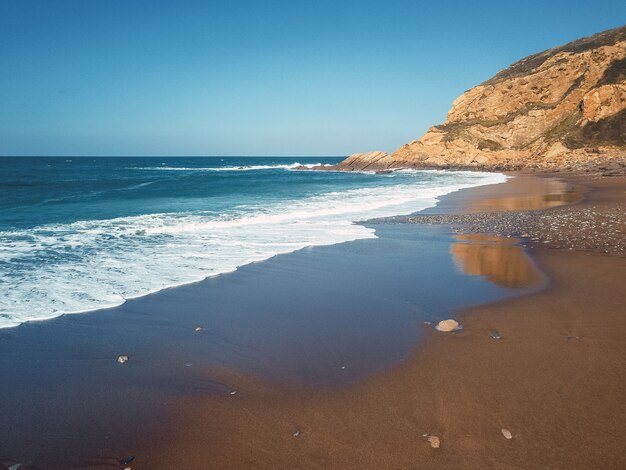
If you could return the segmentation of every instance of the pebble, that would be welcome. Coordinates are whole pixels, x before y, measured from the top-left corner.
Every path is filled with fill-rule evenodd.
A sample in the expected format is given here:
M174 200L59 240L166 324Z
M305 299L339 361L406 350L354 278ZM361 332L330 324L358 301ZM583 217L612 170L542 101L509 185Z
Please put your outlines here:
M428 438L427 438L431 446L431 447L436 449L440 447L440 439L436 436L428 436Z
M452 319L446 319L448 320L443 320L438 323L436 327L437 330L443 332L450 332L455 330L459 327L459 323L456 321Z
M203 328L199 326L196 326L195 329L196 332L201 331Z
M551 247L565 247L569 250L580 250L622 255L626 255L626 245L624 235L624 227L626 223L626 214L623 203L604 204L602 207L574 205L557 207L545 210L531 210L512 212L489 212L462 214L404 216L379 219L380 221L396 223L431 224L450 224L454 231L498 234L502 236L518 236Z
M491 338L497 340L501 339L501 337L500 333L496 330L495 330L490 333Z
M508 429L502 428L502 430L501 431L503 436L508 440L512 439L512 434Z
M129 357L125 355L121 355L117 358L117 362L121 364L122 364L126 363L129 359Z
M300 430L296 430L291 434L295 437L298 437L300 434L301 433Z

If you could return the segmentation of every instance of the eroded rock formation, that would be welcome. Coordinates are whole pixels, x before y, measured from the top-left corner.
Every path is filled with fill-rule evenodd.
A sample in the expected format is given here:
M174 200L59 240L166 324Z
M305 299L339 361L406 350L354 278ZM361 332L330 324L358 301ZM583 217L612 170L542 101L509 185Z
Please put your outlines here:
M455 100L445 122L428 130L420 139L407 144L390 155L380 152L352 155L336 167L343 170L381 170L403 167L475 167L497 169L536 168L583 168L593 166L612 171L626 166L626 27L624 26L533 55L518 61L489 80L469 90Z

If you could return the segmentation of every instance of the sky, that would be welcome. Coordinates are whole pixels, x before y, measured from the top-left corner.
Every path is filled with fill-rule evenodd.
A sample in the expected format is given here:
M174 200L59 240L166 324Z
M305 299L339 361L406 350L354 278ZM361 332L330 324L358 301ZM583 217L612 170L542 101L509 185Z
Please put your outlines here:
M339 0L291 1L95 0L0 0L0 155L112 155L210 155L231 156L254 155L344 155L375 150L391 151L422 135L430 126L443 122L454 98L524 56L626 23L625 1L453 1Z

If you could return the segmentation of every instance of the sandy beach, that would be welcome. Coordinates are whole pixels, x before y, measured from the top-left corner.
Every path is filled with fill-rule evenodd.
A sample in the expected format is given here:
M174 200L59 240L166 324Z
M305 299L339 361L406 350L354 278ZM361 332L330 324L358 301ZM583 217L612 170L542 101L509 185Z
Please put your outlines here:
M277 387L247 376L226 374L239 390L236 399L198 397L172 406L175 431L153 449L159 456L148 464L171 468L182 457L194 469L207 464L223 468L428 468L622 468L626 463L622 447L626 409L622 399L626 378L623 368L626 352L622 339L625 330L623 282L626 276L626 262L622 256L599 253L607 250L550 249L540 241L527 245L537 266L549 279L549 287L539 293L460 311L458 318L464 330L451 334L438 333L427 325L420 327L425 336L410 356L396 366L336 392L313 392L301 388ZM585 187L585 200L574 207L563 206L555 211L582 211L592 207L600 218L607 208L624 207L624 180L574 177L566 181ZM466 200L461 193L453 196L480 205L502 191L510 198L521 188L513 184L509 193L503 184L493 192L488 188L474 189ZM436 436L438 448L433 448L431 436ZM563 230L563 236L575 237Z
M626 379L623 369L626 350L621 339L626 331L623 309L626 262L617 250L606 254L605 244L566 246L561 240L579 240L577 226L563 223L557 240L549 223L522 239L509 237L524 229L516 211L537 210L548 220L579 219L581 211L594 210L597 227L589 224L584 243L610 235L623 243L623 220L605 216L624 209L624 179L571 176L555 180L520 174L504 184L476 188L451 194L423 215L374 224L380 238L306 250L248 266L234 273L132 300L120 307L83 315L71 315L0 331L4 402L0 457L7 467L17 461L41 469L76 468L162 468L620 468L625 462L621 446L626 408L621 399ZM464 328L453 333L437 333L433 324L447 317L456 318ZM492 230L475 230L482 211L491 214ZM127 364L116 363L121 353L130 357Z

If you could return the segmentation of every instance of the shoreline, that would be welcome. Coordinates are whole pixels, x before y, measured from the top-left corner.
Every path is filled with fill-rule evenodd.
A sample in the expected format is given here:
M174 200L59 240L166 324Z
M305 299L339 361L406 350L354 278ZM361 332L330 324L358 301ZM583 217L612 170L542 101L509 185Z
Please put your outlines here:
M94 380L111 382L94 400L99 406L112 407L108 424L90 438L74 440L74 444L92 442L92 446L69 450L62 465L59 445L46 441L32 468L100 468L85 456L114 464L129 455L137 456L131 468L206 468L206 464L235 469L244 465L265 468L294 466L356 468L403 468L408 464L429 468L458 468L464 454L482 450L476 457L497 465L490 452L502 452L474 435L455 441L456 428L431 411L452 413L444 403L437 384L455 385L454 401L459 399L457 380L475 386L478 372L468 364L453 373L449 368L480 353L491 364L496 358L492 345L509 343L515 337L509 324L516 319L506 312L511 304L529 302L537 310L534 298L552 298L554 289L572 280L560 280L562 268L553 269L553 259L564 254L541 246L533 250L535 261L550 279L550 287L522 290L529 295L513 295L507 283L534 281L534 272L524 260L528 251L516 242L485 240L456 240L448 227L393 227L386 223L377 228L393 237L358 242L302 250L249 266L240 272L226 275L232 287L258 305L261 294L299 273L306 273L308 283L286 297L288 309L301 309L312 275L320 282L328 277L322 270L348 263L329 284L344 282L367 266L379 266L379 271L371 278L365 273L343 288L344 300L335 291L309 292L324 312L332 312L336 305L349 305L358 298L358 290L367 286L374 297L365 296L356 307L355 316L346 317L347 323L333 323L328 315L309 325L310 316L299 316L291 327L281 326L290 317L270 314L280 304L268 302L264 324L243 325L251 319L240 316L224 331L203 323L201 332L189 333L204 317L203 297L212 291L210 285L227 286L215 279L153 295L152 302L140 301L126 311L121 307L108 310L119 313L103 322L94 322L96 316L73 315L52 320L58 334L87 335L88 350L80 343L69 356L93 361L61 375L96 374ZM441 309L435 301L429 308L440 309L439 316L454 311L465 327L459 333L445 336L423 322L438 319L411 311L415 302L428 292L428 284L414 299L401 297L424 281L410 266L422 264L410 252L420 246L455 259L459 277L472 282L459 295L460 305ZM468 189L447 195L437 207L425 212L448 211L466 202L496 195L507 183ZM196 342L206 332L219 347L239 357L239 363L202 361L206 346ZM491 262L483 266L479 259L490 259L495 254L523 268L514 276L489 271ZM150 313L153 309L164 311L183 300L198 311L176 319ZM66 346L47 346L30 355L52 354L68 366ZM115 357L143 337L142 344L123 367L114 363ZM259 363L250 353L263 356L267 341L292 337ZM492 324L481 318L484 311L502 311L507 318ZM379 323L381 310L407 309L402 316ZM54 333L32 324L26 328L40 331L32 340L49 339ZM5 447L0 449L0 459L28 458ZM442 449L431 449L423 433L438 435ZM326 375L340 386L311 386ZM248 352L236 346L248 343L256 337L263 340ZM270 278L257 292L240 288ZM396 293L399 271L407 277L407 284ZM611 270L621 269L612 256L603 256ZM495 341L487 334L496 326L503 339ZM461 402L480 399L479 393L461 395ZM477 343L469 353L449 349ZM20 352L5 357L5 367L20 357ZM575 264L585 261L586 253L574 252ZM118 431L117 437L107 436L108 444L95 436ZM427 266L437 266L445 259L430 257ZM451 297L463 284L445 286ZM286 376L268 374L272 367L285 370ZM191 343L182 355L175 351L183 342ZM446 270L440 282L457 279ZM513 444L521 440L518 429L513 429ZM119 426L136 420L140 423L124 430ZM378 357L393 359L374 368ZM332 328L341 330L341 337L328 336ZM615 431L609 443L615 446L619 431ZM480 416L472 416L469 422L482 424ZM527 354L518 352L511 357L519 361ZM585 337L579 331L571 331L571 337ZM503 454L503 458L521 458L518 454ZM455 255L448 246L462 246ZM78 392L85 392L83 384L75 383ZM493 298L500 288L504 300ZM304 338L316 337L316 342L307 344ZM507 377L506 369L499 370L500 378ZM604 443L596 443L597 449L606 450ZM21 335L8 335L16 343ZM621 323L615 333L626 331ZM375 298L386 303L371 305ZM68 420L60 427L70 430ZM135 409L143 402L140 416ZM225 311L213 320L227 317ZM423 373L432 378L423 383ZM227 330L236 335L228 340ZM380 253L370 253L374 245ZM245 363L254 365L246 372ZM314 379L307 386L306 376ZM380 292L372 288L379 282ZM123 324L112 329L117 320Z
M626 417L626 407L620 398L626 379L621 367L626 354L620 339L626 331L626 321L619 313L623 299L619 289L626 272L622 257L575 250L566 252L530 243L534 260L551 281L547 288L518 297L459 310L457 317L465 328L457 334L440 334L427 324L420 327L425 336L410 357L390 369L374 375L336 393L308 393L300 388L281 387L234 371L210 371L238 382L242 395L236 404L227 399L200 397L174 405L171 418L181 433L174 432L158 444L163 449L149 464L174 463L173 455L183 455L194 469L207 462L223 467L287 468L304 464L306 468L525 468L617 468L626 464L626 458L618 451L625 436L622 425ZM575 204L581 206L601 202L606 196L605 184L618 187L607 199L624 204L624 182L601 180L600 188L586 176L574 176L574 183L589 183L583 200ZM463 191L482 199L490 193L485 187ZM441 447L433 450L429 437L436 436ZM210 415L213 425L206 424Z
M347 243L357 240L377 237L374 231L368 234L362 234L357 238L352 238L345 240L340 238L329 243L328 240L320 240L316 243L308 245L298 242L299 248L291 247L292 251L277 251L271 254L267 253L267 257L262 259L248 259L233 267L220 271L193 277L186 281L149 289L139 294L126 297L119 301L77 310L65 311L58 311L46 316L24 320L18 323L6 324L0 324L0 330L7 328L13 328L28 323L52 320L66 315L89 314L120 307L130 300L139 299L169 289L175 289L182 286L200 283L210 278L235 272L239 269L249 264L262 262L277 256L283 255L318 246L330 246L342 243ZM451 185L445 186L447 192L433 196L425 196L412 202L419 205L427 204L426 208L411 212L416 213L429 208L434 207L438 204L441 198L458 191L474 187L489 185L494 183L482 182L484 183L468 183L462 184L460 190ZM367 228L367 220L363 221L356 218L351 224ZM470 173L482 174L487 172L474 171ZM351 237L358 236L354 232ZM498 175L502 173L490 172ZM461 173L466 170L457 170ZM120 293L115 295L122 297ZM306 165L304 168L310 169ZM433 199L432 203L429 199Z
M403 359L415 346L422 334L414 325L439 320L463 305L482 303L509 295L511 291L480 279L470 279L456 270L448 254L450 237L437 228L423 230L377 225L379 237L305 249L244 266L238 271L134 299L118 307L102 310L93 315L66 315L43 322L32 322L0 331L0 374L5 379L0 386L0 412L6 425L0 429L0 464L31 463L37 469L97 468L92 461L114 462L128 455L138 455L136 466L141 464L141 443L164 431L164 416L170 403L199 392L230 397L233 386L227 380L206 376L205 369L237 370L279 382L294 382L320 390L341 388L377 370L383 370ZM456 292L440 300L443 287L442 279ZM425 264L433 267L429 273L414 270L414 266ZM118 364L118 356L129 356L128 363ZM379 280L369 274L375 271L383 278ZM37 423L38 434L32 434L33 423ZM368 286L367 296L362 294L363 286ZM379 311L391 312L382 318Z

